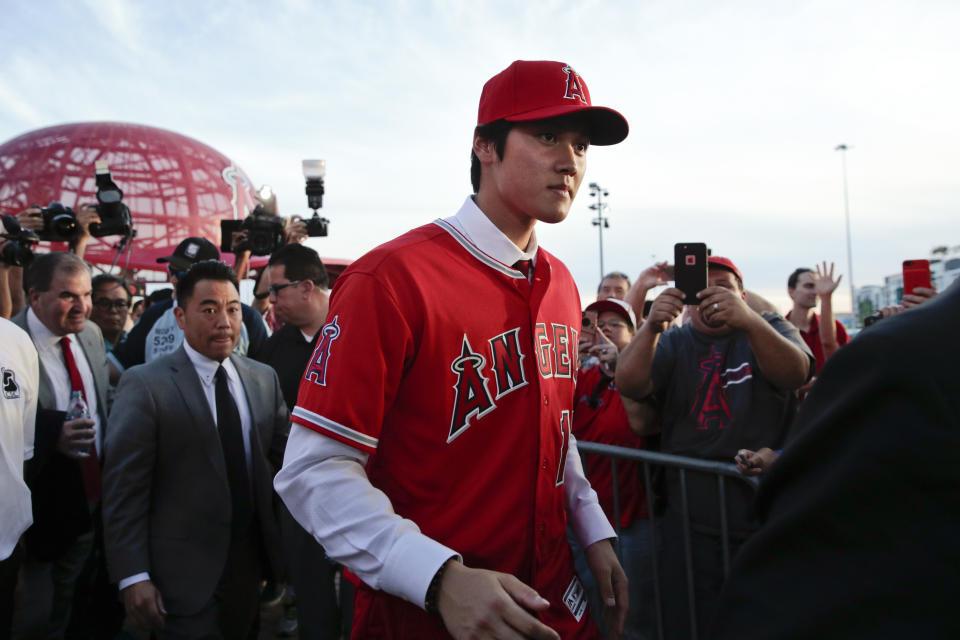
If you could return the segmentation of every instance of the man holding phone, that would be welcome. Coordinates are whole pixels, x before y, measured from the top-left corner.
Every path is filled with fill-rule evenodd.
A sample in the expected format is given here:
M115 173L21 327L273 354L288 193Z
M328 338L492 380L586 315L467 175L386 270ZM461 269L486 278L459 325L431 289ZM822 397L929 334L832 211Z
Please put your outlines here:
M641 436L661 432L661 449L667 453L728 462L741 448L782 447L796 400L794 391L808 380L814 367L814 357L794 327L775 312L759 314L748 306L740 270L727 258L712 256L707 259L708 277L706 289L688 292L675 287L664 290L654 301L649 314L631 342L620 354L615 381L622 395L637 402L660 407L661 423L641 425L634 430ZM723 579L722 550L715 478L689 473L687 481L690 510L698 630L702 634L713 613ZM668 507L664 517L665 613L664 622L668 637L688 637L687 605L680 483L676 474L667 474ZM726 485L728 518L732 553L753 529L750 514L751 496L739 482ZM665 331L684 310L686 298L700 301L689 309L690 323Z

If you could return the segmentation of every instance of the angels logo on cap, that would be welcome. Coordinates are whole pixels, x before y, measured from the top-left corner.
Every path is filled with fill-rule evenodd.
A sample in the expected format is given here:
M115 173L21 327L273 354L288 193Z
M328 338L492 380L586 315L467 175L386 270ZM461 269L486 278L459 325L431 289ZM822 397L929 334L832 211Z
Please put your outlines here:
M498 120L513 122L526 122L557 117L575 113L582 114L589 123L591 145L613 145L625 139L628 133L628 125L624 117L615 110L593 105L587 83L568 63L550 61L531 61L517 60L485 83L481 96L478 113L478 125L488 124Z
M199 244L193 243L189 243L184 252L185 256L191 259L197 258L196 257L200 248Z
M566 64L561 70L566 74L566 83L564 95L563 97L569 99L579 99L583 104L588 104L583 95L583 91L580 85L579 76L573 68Z

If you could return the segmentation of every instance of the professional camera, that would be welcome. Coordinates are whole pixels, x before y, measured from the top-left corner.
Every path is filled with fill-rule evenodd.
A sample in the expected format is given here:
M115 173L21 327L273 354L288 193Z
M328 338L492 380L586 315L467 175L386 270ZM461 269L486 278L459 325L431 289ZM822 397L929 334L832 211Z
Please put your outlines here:
M7 240L0 252L0 261L10 266L21 267L29 266L33 259L32 247L39 242L38 236L31 230L22 228L14 216L2 215L3 232L0 236Z
M77 236L79 229L76 213L70 208L57 201L53 201L45 208L40 209L43 220L43 227L38 235L40 240L58 242L69 242Z
M106 162L97 161L95 171L97 190L96 196L99 203L94 207L101 219L101 223L91 223L90 228L91 236L99 238L112 235L131 235L132 229L132 218L129 208L122 202L123 192L113 181L110 170Z
M309 237L324 237L328 235L328 219L319 216L317 210L322 207L322 199L325 192L324 182L325 172L325 160L303 160L302 165L304 176L306 180L306 193L309 207L314 211L313 216L305 221Z
M271 255L283 245L284 237L284 223L282 218L272 215L261 205L257 205L251 214L243 220L221 220L221 251L237 253L249 250L251 254L260 256ZM237 245L233 245L233 234L242 231L246 231L246 239Z

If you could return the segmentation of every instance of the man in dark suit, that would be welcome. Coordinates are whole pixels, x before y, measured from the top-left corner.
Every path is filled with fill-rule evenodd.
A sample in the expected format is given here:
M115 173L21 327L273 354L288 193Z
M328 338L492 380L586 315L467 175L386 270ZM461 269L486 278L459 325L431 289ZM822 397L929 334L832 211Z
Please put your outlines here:
M37 257L24 276L30 305L11 320L28 332L38 351L40 375L34 457L26 467L26 476L33 495L34 524L26 535L27 556L22 569L24 594L15 621L15 635L43 634L48 637L62 637L69 619L75 584L96 547L94 526L100 505L100 456L107 413L108 367L100 328L86 321L91 309L91 279L89 266L73 253L55 252ZM73 390L82 392L91 417L64 421ZM95 560L85 573L91 574L86 584L95 584Z
M282 460L289 418L276 374L270 367L231 353L240 337L241 309L236 277L224 263L211 260L197 263L178 281L176 317L186 341L176 352L127 371L120 380L104 453L104 523L106 552L111 578L118 582L128 616L139 625L156 631L159 637L246 637L257 610L261 577L280 565L272 479Z
M724 587L711 639L736 639L753 636L769 639L840 638L960 638L957 596L960 591L960 489L960 376L956 375L960 344L956 321L960 314L960 280L933 300L869 327L828 360L796 417L797 438L790 442L761 485L756 504L764 525L744 546Z

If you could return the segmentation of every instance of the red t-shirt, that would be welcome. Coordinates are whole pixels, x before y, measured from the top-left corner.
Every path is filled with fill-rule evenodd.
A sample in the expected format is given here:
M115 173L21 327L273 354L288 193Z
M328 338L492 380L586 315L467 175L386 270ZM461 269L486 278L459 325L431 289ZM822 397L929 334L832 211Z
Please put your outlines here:
M534 588L553 605L538 617L565 638L596 638L574 570L565 532L564 464L569 442L581 313L577 288L564 264L540 248L531 283L524 274L487 256L449 224L439 220L407 233L356 260L335 283L328 316L303 381L291 420L370 454L366 470L371 483L387 495L398 514L415 522L424 534L461 553L467 566L509 572ZM357 594L354 637L447 638L438 618L407 602L364 586Z
M612 380L603 375L599 366L580 371L575 396L573 422L573 433L577 440L638 449L646 449L646 438L637 436L631 431L621 397ZM617 478L620 512L620 526L626 529L634 520L648 518L648 513L642 466L640 462L617 459ZM588 454L586 472L591 485L598 494L599 501L611 524L614 525L612 466L609 457Z
M826 359L824 355L819 333L819 315L814 312L808 331L800 330L801 336L813 353L816 360L816 369L815 374L819 372L825 363ZM843 325L839 320L835 320L836 331L836 335L838 346L845 346L849 341L849 337ZM789 311L785 319L790 320Z

